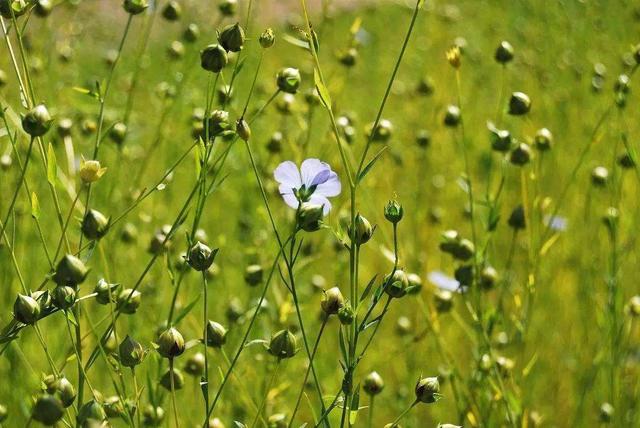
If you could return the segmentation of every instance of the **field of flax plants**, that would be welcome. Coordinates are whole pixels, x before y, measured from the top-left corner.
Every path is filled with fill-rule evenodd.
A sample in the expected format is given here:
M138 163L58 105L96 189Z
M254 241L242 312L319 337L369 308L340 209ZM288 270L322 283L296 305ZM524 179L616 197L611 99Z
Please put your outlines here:
M640 60L640 10L627 1L416 1L364 3L323 0L0 0L2 38L0 48L0 422L1 426L113 427L548 427L640 426L640 304L638 234L640 228L639 111L634 79Z

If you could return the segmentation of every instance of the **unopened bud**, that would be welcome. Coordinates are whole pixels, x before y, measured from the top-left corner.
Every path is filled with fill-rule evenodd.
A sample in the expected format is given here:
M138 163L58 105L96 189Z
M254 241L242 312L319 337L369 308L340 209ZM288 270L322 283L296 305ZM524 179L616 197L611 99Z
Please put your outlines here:
M284 359L293 357L297 351L297 341L293 333L287 330L282 330L272 335L268 347L269 353L279 359Z
M344 306L344 298L339 288L337 287L333 287L328 290L324 291L321 303L321 307L324 312L329 315L337 314L340 309Z
M416 385L415 390L416 399L421 402L426 403L433 403L437 401L440 396L439 392L440 388L439 382L437 377L428 377L424 378L421 378Z
M163 358L173 358L182 354L185 349L185 345L184 338L177 329L171 327L162 333L157 340L158 352Z

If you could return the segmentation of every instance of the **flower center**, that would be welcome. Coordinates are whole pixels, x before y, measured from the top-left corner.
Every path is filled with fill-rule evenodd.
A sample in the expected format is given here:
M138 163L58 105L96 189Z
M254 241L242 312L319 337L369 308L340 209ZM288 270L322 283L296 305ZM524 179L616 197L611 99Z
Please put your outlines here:
M294 189L294 193L297 199L302 203L307 202L309 201L312 194L313 194L317 187L317 185L312 185L308 187L307 188L304 184L298 189Z

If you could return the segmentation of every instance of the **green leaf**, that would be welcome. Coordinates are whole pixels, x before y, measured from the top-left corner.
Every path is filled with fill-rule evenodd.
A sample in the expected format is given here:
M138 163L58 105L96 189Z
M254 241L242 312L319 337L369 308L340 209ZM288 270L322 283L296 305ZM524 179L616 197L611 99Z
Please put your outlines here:
M368 173L381 156L388 148L388 146L383 146L376 154L367 164L362 170L358 177L358 182L361 182L362 180Z
M283 40L295 46L308 50L309 48L309 43L303 40L294 37L287 34L286 34L282 36Z
M361 296L360 300L361 302L365 300L369 294L377 277L377 274L373 276L365 288Z
M358 385L355 392L352 397L351 403L349 409L349 425L351 426L355 425L359 408L360 385Z
M57 163L56 159L55 152L51 143L50 142L48 146L47 159L47 180L51 186L55 186L57 174Z
M314 69L314 82L319 96L323 104L327 110L331 111L331 100L330 95L325 85L324 85L317 69Z
M39 219L40 215L40 209L39 202L37 196L35 192L32 192L31 199L31 216L35 219Z

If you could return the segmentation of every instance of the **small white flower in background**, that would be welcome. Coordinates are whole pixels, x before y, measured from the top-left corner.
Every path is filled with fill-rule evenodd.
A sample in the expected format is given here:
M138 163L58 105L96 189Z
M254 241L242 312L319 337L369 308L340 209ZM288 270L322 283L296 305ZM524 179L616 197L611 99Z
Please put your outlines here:
M323 215L327 215L331 209L331 204L327 198L339 195L341 191L341 183L336 173L332 171L330 166L326 163L314 158L303 160L299 170L295 163L291 161L282 162L274 171L274 178L279 184L279 191L286 204L293 208L297 209L303 204L311 204L323 207Z
M552 230L556 232L562 232L567 230L568 225L568 221L566 218L559 216L545 216L545 224Z
M459 281L440 271L430 271L427 277L430 282L439 289L454 292L465 292L468 287L460 287Z

